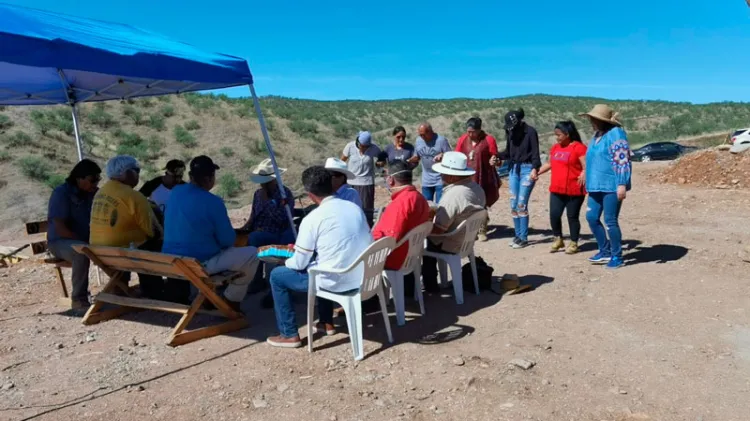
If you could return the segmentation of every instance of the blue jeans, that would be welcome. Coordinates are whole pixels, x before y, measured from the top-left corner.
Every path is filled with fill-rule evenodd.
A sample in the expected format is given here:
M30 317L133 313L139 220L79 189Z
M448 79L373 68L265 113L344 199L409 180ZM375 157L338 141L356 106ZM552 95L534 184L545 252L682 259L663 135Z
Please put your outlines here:
M622 203L617 197L616 192L590 192L587 204L586 218L589 224L591 230L596 239L600 253L605 256L622 258L622 234L619 226L618 219ZM604 215L604 226L600 220L603 213ZM610 234L608 239L607 231Z
M258 231L250 232L247 245L258 248L263 246L274 245L283 245L292 244L295 242L293 230L291 228L280 234ZM253 283L260 280L263 278L264 268L264 264L261 260L255 274Z
M529 217L528 208L528 203L536 181L530 179L530 174L533 169L532 164L514 164L510 171L509 176L510 204L512 217L514 223L515 237L526 242L528 238Z
M439 203L440 199L441 199L443 186L441 184L436 186L422 186L422 194L426 200L431 201L435 203Z
M298 337L298 329L292 296L292 292L308 292L309 278L307 272L301 272L290 269L284 266L280 266L272 270L270 278L271 288L274 300L274 310L280 335L286 338ZM318 298L318 312L319 322L333 324L333 302Z

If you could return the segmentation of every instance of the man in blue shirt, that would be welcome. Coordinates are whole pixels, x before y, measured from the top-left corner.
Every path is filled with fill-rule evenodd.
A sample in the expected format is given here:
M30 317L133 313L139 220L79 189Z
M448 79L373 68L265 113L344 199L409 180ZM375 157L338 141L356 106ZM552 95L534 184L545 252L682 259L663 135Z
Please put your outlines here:
M167 203L165 217L165 235L163 249L163 253L192 257L200 261L210 275L228 270L242 272L243 276L231 282L224 291L224 296L233 309L239 311L241 302L258 267L257 251L255 247L233 247L236 239L236 234L232 226L222 199L209 192L215 184L217 167L208 156L197 156L190 163L190 183L174 187Z
M420 161L422 166L422 193L428 201L439 203L442 193L442 183L441 176L432 169L433 164L441 161L444 153L453 150L445 137L434 132L430 123L424 122L419 126L418 131L419 135L415 143L416 155L409 160L410 163L415 164Z
M47 236L48 248L55 257L72 263L72 309L85 308L89 306L88 293L88 288L90 261L85 255L77 253L72 247L76 245L89 243L90 221L94 197L101 179L101 168L91 160L83 159L73 169L63 184L54 189L49 202L48 211L48 225Z
M340 199L351 202L362 208L362 201L360 197L359 192L352 187L347 183L348 179L352 179L355 178L354 174L348 170L347 165L344 161L336 158L328 158L325 163L325 169L328 170L331 175L334 196Z

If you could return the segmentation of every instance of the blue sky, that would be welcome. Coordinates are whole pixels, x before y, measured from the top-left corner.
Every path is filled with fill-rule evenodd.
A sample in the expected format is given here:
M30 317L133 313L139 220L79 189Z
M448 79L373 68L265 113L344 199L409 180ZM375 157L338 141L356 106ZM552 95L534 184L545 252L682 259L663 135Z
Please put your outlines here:
M259 94L324 99L452 98L457 97L491 98L533 93L592 96L621 99L659 99L697 102L750 101L750 10L744 0L631 0L626 2L585 0L562 2L558 0L514 1L503 0L466 2L389 0L366 2L339 1L155 0L129 0L125 3L96 0L0 0L7 3L140 26L208 50L244 57L249 61Z

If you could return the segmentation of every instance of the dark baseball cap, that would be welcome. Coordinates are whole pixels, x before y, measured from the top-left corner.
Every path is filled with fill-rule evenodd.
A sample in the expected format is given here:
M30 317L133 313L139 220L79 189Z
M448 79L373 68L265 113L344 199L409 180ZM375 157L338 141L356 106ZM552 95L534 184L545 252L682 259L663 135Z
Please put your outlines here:
M220 168L219 166L214 163L210 157L203 155L192 158L190 165L190 172L194 175L210 175Z
M164 169L165 170L170 172L173 173L177 172L179 169L183 169L186 167L184 161L178 159L175 159L168 161Z

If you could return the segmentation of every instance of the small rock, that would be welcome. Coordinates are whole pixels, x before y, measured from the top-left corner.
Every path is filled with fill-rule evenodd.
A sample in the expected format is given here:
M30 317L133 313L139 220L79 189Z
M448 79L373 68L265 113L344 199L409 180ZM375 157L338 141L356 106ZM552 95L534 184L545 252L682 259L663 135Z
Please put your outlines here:
M465 365L465 360L461 357L456 357L452 359L452 363L457 366L461 366Z
M289 389L289 386L286 384L279 384L277 387L277 391L280 393L282 393Z
M523 359L514 359L509 362L509 364L524 369L522 370L527 370L535 366L536 364L535 362Z
M547 386L551 384L552 383L548 380L547 379L543 379L542 382L543 385Z
M138 385L136 388L136 389L138 392L142 392L146 390L146 388L142 385Z
M509 409L514 407L514 404L509 402L507 403L503 403L505 404L500 405L500 407L505 409Z
M683 177L679 177L678 179L678 183L680 184L684 184L688 181Z
M257 409L264 408L268 407L268 403L265 399L259 398L257 399L253 399L252 403L254 408Z
M432 411L437 411L438 409L435 405L431 405L428 409Z
M625 390L615 387L609 389L610 393L617 394L626 395L628 392Z
M15 387L14 383L10 382L3 385L2 388L3 391L7 391L12 389Z
M333 416L329 417L329 420L332 421L337 421L338 419L336 415L331 415Z
M53 346L57 349L63 349L64 347L65 346L61 343L57 343Z
M88 343L92 342L96 340L96 338L94 334L88 334L85 338L85 342Z
M735 184L739 184L740 180L738 179L734 179L730 181L732 182L730 183Z

